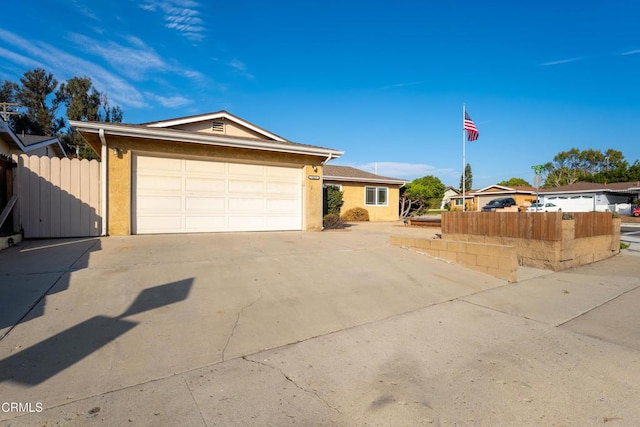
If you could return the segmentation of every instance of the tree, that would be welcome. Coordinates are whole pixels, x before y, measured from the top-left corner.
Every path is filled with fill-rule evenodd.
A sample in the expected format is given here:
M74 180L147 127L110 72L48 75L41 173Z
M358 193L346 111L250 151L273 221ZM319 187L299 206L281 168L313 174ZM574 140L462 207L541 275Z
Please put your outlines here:
M623 153L617 150L609 149L604 152L592 149L582 150L574 148L558 153L552 161L545 164L546 181L543 187L551 187L572 184L579 181L596 182L623 182L633 180L633 176L630 172L629 164L624 158Z
M525 180L521 178L515 177L513 177L508 180L502 181L496 184L499 185L508 187L521 186L527 186L531 187L531 184Z
M121 122L122 118L122 112L118 106L113 107L109 106L108 100L107 96L96 90L89 77L75 77L62 84L56 93L56 101L61 105L66 106L66 114L68 119L79 121L85 120L90 121L115 122ZM96 155L77 132L70 128L67 132L61 135L61 141L67 150L75 152L82 158L95 158Z
M472 181L473 181L471 165L468 162L465 167L464 173L465 174L461 175L459 188L461 192L462 190L463 192L463 180L464 182L465 192L469 192L472 188Z
M401 189L400 208L400 216L404 218L416 213L419 213L426 208L434 208L439 206L445 191L445 187L439 178L429 175L414 180Z
M44 69L38 68L34 70L25 72L20 79L21 84L15 92L15 101L20 104L20 114L13 116L11 121L13 129L16 133L26 133L49 136L55 136L64 126L64 120L57 116L58 103L54 95L58 82L51 73L47 73Z

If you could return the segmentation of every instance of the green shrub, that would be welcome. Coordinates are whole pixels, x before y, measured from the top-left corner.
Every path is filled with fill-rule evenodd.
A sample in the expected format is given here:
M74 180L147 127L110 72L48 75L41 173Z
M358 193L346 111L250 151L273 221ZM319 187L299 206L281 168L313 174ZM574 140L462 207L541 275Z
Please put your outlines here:
M572 212L562 212L562 220L573 220L574 218L574 216Z
M369 212L365 209L360 207L356 207L348 210L342 215L342 220L350 222L361 221L369 221Z
M333 186L329 186L324 189L325 195L325 214L339 214L342 206L344 202L343 199L343 192L338 189L340 188Z
M333 214L328 214L323 217L323 225L324 229L339 229L344 228L344 222L340 217L338 214L334 214L332 213Z

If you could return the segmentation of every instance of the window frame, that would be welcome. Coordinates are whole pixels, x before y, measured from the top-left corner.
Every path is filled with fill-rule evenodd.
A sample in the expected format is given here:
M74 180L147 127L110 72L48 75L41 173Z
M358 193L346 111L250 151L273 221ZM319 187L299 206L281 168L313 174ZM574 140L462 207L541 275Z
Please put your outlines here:
M375 186L364 186L364 202L365 206L376 207L376 206L381 207L389 206L389 187ZM374 203L368 203L368 193L369 188L374 190L375 198ZM379 196L381 190L384 190L385 198L384 204L379 202L380 198Z

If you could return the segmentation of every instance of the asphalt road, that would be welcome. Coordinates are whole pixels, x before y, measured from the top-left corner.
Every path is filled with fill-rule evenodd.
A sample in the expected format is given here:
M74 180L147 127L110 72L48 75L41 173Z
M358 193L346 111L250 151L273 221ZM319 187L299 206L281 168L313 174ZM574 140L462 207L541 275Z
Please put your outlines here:
M640 243L640 225L633 225L621 224L621 241L632 243Z

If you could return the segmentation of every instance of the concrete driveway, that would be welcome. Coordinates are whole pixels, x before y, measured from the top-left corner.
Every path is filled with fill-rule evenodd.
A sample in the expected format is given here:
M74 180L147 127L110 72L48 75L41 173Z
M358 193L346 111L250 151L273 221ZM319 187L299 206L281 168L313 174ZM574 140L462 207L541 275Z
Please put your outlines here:
M530 279L512 284L388 244L390 232L430 236L433 230L410 229L388 224L361 224L342 232L304 233L262 233L118 237L57 241L30 241L0 253L1 336L0 347L0 401L23 403L22 411L0 410L0 420L18 425L124 425L294 425L522 424L629 425L640 418L640 358L638 333L613 337L591 320L581 323L582 314L596 312L615 302L628 311L640 297L637 258L624 255L584 269L561 273L529 272ZM640 320L628 313L627 322Z

